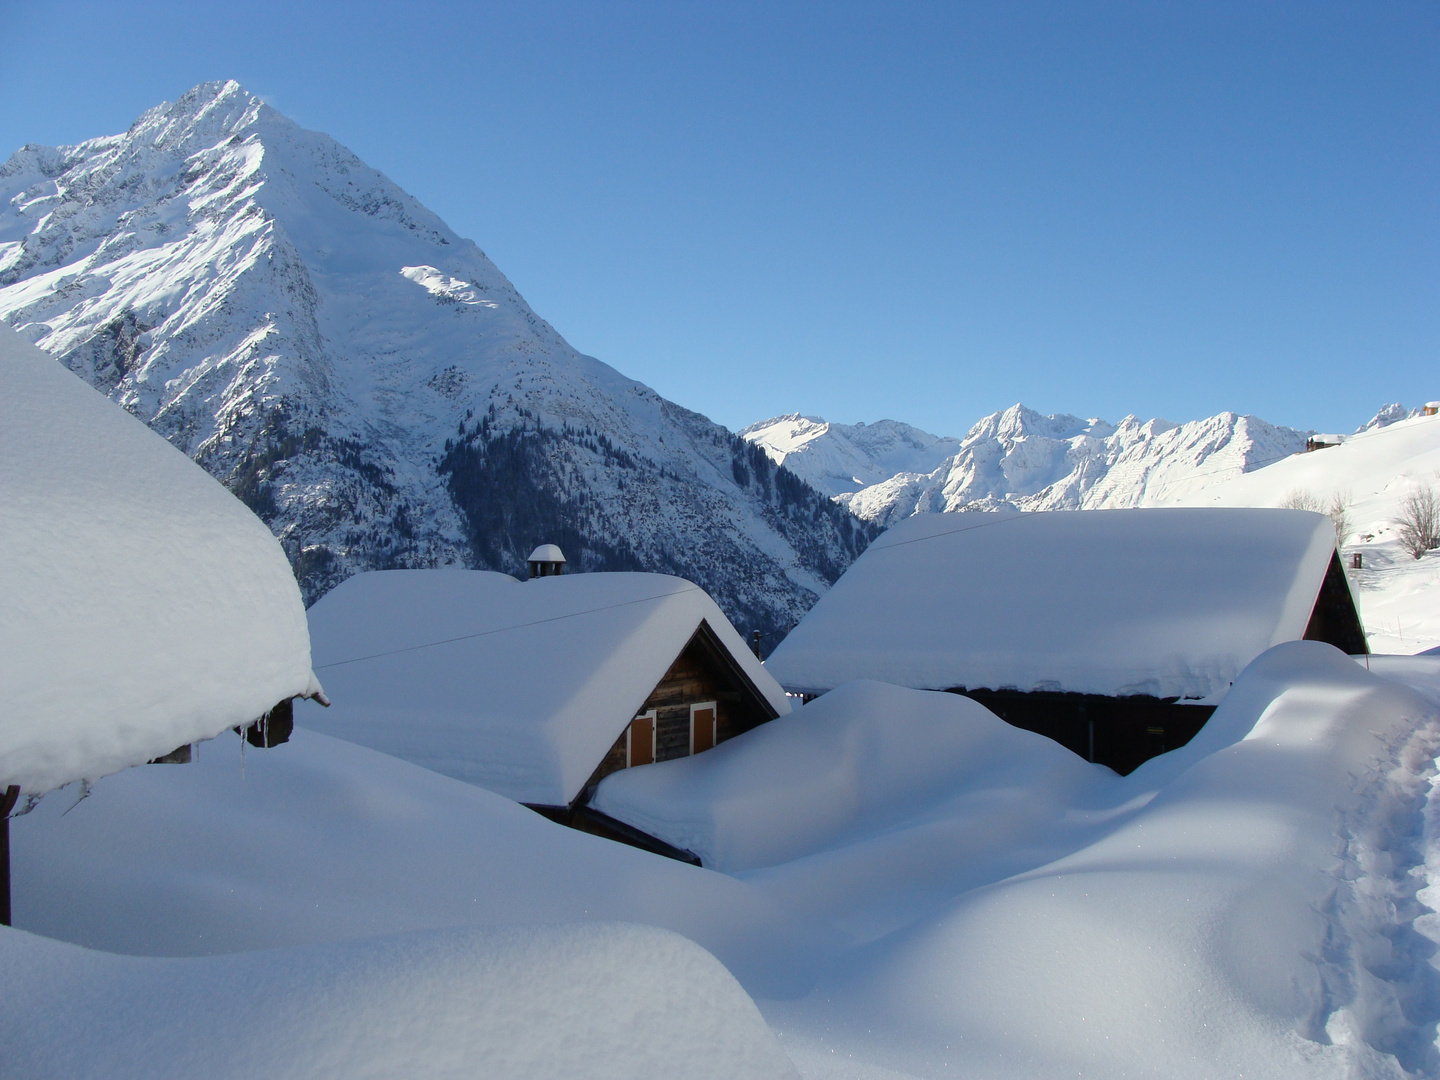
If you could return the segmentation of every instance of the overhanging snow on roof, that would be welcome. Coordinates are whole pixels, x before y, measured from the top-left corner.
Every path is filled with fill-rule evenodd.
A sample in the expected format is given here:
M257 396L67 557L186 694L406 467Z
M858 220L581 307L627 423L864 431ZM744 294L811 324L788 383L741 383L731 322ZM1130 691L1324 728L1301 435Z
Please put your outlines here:
M330 710L305 709L297 718L302 725L382 751L531 805L567 806L702 623L706 623L768 703L782 716L790 710L783 691L755 658L712 599L696 585L672 576L637 573L595 573L538 578L522 583L505 574L457 569L375 571L350 578L315 604L309 612L316 667L334 704Z
M974 688L1063 691L1106 695L1205 698L1221 694L1248 663L1272 645L1303 637L1335 548L1334 530L1327 516L1296 509L1153 509L1039 512L1005 517L981 514L928 514L911 517L879 537L773 653L766 666L782 685L795 692L823 692L854 678L870 678L922 689Z
M0 325L0 592L6 613L0 623L0 792L11 784L35 795L79 779L94 779L256 719L282 699L315 692L303 603L285 554L264 523L185 455L8 328Z

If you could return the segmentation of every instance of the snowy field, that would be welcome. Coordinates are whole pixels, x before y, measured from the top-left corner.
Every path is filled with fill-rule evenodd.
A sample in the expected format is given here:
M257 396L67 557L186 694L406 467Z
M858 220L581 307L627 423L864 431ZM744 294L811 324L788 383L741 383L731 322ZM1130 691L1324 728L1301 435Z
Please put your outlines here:
M102 780L81 803L65 788L13 823L17 929L0 934L5 969L23 990L0 1005L0 1074L7 1076L785 1076L828 1077L1273 1076L1370 1077L1436 1076L1440 977L1431 961L1440 932L1440 858L1426 865L1440 821L1431 785L1440 738L1440 659L1374 659L1372 671L1323 644L1294 642L1269 651L1246 670L1198 739L1122 778L1073 758L964 700L870 683L853 684L703 756L634 770L626 799L703 847L730 873L695 868L564 829L481 789L303 728L288 745L244 754L233 735L203 745L198 764L136 768Z

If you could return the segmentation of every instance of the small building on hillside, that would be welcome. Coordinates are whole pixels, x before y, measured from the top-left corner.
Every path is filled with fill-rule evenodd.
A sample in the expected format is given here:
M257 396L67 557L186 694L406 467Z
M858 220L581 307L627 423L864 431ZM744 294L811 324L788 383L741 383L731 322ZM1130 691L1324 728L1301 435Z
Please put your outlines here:
M364 745L496 792L568 824L603 832L605 824L584 805L601 778L619 769L695 754L789 711L785 693L750 651L712 599L696 585L673 576L638 573L548 574L523 582L502 573L456 569L378 571L354 576L318 601L308 613L317 666L335 703L328 711L306 710L297 718L300 725Z
M0 591L5 611L0 623L0 923L9 923L8 820L20 799L153 760L188 761L189 745L233 728L250 729L259 721L264 741L275 741L294 696L324 697L311 669L308 634L302 597L282 548L263 522L198 465L43 352L0 323Z
M919 689L950 690L974 698L1011 723L1052 737L1082 756L1126 773L1154 755L1184 744L1198 731L1240 671L1270 646L1301 638L1326 641L1353 655L1369 651L1351 592L1337 553L1333 525L1325 515L1301 510L1210 508L1033 512L1026 515L919 514L892 527L872 544L771 655L766 667L788 691L816 696L854 678L870 678Z

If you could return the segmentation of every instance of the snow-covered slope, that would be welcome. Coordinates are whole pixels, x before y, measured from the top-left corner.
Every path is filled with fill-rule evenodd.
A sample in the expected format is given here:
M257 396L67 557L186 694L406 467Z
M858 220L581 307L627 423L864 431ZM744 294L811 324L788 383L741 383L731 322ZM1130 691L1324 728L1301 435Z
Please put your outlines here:
M961 439L937 437L910 425L891 420L851 425L830 423L820 418L791 414L756 423L740 431L740 436L762 447L774 463L781 464L829 496L856 492L902 473L929 474L960 450Z
M1386 412L1407 414L1394 405L1339 446L1290 457L1243 476L1225 478L1176 500L1190 505L1277 506L1307 498L1327 508L1337 495L1349 511L1341 548L1373 652L1412 653L1440 645L1440 553L1434 550L1417 560L1400 543L1396 521L1407 495L1428 486L1440 493L1440 416L1415 415L1386 422ZM1350 559L1358 553L1363 567L1353 570Z
M309 599L360 569L456 564L515 571L535 543L556 541L579 569L647 569L678 574L704 585L742 629L791 623L863 547L868 530L727 431L569 346L521 297L481 250L328 136L302 129L233 82L203 84L142 116L127 132L66 147L25 146L0 167L0 318L166 436L244 499L280 535Z
M981 420L961 439L941 438L893 421L847 426L799 416L781 417L750 426L740 433L770 456L865 519L887 525L915 513L990 510L1096 509L1153 505L1171 501L1215 479L1248 471L1304 449L1306 434L1229 412L1183 424L1127 417L1117 425L1063 414L1046 416L1018 404Z

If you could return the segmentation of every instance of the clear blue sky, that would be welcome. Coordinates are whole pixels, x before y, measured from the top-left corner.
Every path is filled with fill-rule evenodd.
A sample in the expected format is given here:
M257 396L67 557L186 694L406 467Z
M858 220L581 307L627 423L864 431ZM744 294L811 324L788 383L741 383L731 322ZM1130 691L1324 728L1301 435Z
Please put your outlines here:
M1440 2L1043 3L400 3L82 3L0 0L0 157L26 142L59 144L124 130L139 113L203 80L233 77L303 125L330 133L481 245L533 306L578 348L731 427L792 410L848 422L894 417L948 435L1017 400L1046 412L1190 419L1229 409L1300 427L1348 431L1386 401L1440 398Z

